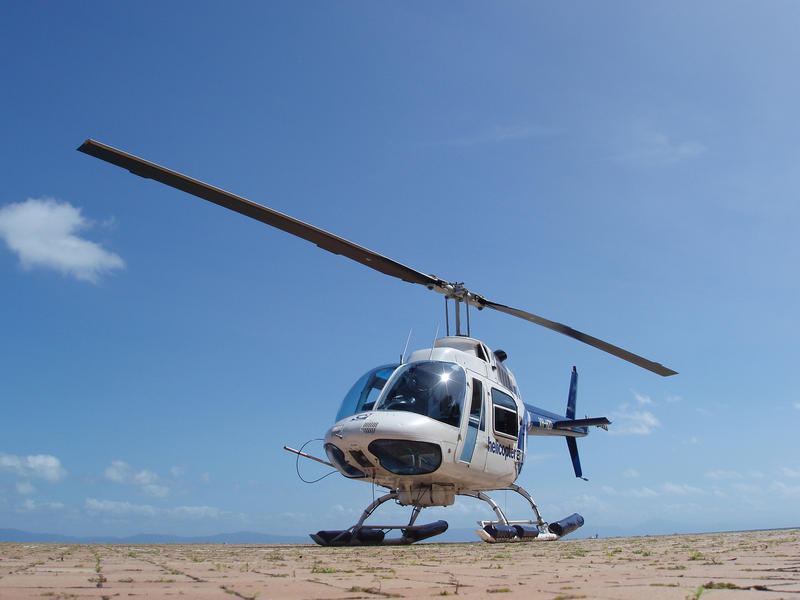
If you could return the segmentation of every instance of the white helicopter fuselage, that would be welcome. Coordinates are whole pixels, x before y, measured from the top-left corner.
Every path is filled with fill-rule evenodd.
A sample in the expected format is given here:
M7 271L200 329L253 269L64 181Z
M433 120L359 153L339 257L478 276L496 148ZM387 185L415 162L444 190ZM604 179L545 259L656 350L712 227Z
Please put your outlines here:
M460 336L437 338L433 348L415 351L403 365L389 365L372 370L355 384L343 402L337 421L325 436L325 448L331 463L346 477L371 482L398 491L400 503L419 506L448 505L453 503L455 495L465 492L506 488L516 480L524 463L528 434L566 434L550 428L523 403L513 374L501 364L501 360L479 340ZM574 436L585 435L585 431L569 431Z

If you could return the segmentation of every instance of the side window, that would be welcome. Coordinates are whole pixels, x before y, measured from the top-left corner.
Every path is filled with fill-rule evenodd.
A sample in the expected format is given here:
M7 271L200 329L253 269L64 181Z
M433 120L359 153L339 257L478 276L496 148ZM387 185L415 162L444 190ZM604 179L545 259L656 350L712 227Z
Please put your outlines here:
M480 380L472 378L472 396L470 408L470 417L477 419L480 419L483 396L482 384Z
M391 366L377 371L373 373L364 389L362 390L356 412L368 411L373 409L374 405L387 381L394 371L395 367Z
M388 378L389 377L378 377L373 381L371 383L366 398L363 399L363 405L360 407L359 412L364 411L369 411L373 409L374 405L380 394Z
M494 430L495 434L516 438L518 437L519 429L518 417L516 408L516 404L512 397L502 391L492 388L491 392L493 405L493 416Z

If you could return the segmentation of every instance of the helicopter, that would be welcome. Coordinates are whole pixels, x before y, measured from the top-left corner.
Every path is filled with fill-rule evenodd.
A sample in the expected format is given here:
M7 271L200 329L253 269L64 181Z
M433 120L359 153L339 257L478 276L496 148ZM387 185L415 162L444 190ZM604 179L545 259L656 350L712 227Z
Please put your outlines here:
M572 367L565 414L558 414L523 402L516 379L504 363L508 355L502 350L491 351L483 342L471 336L469 309L489 308L525 320L570 337L664 377L674 375L676 371L563 324L488 299L467 289L464 285L424 273L305 222L89 138L77 149L84 153L221 206L311 242L332 253L342 255L382 273L445 295L446 336L436 338L432 346L406 354L408 339L399 362L378 365L359 378L342 400L334 423L324 436L326 460L286 446L288 452L332 467L349 479L367 482L388 490L366 507L357 523L345 529L323 530L309 536L321 546L345 546L411 544L445 533L449 525L443 520L417 526L416 522L422 508L453 505L457 496L473 497L487 503L497 518L478 521L477 535L489 543L553 541L582 527L585 519L576 513L554 522L545 521L530 493L515 483L525 463L528 436L565 437L575 476L584 479L576 441L595 427L607 429L611 422L605 417L576 418L578 371ZM521 495L531 507L533 518L511 521L487 492L507 489ZM378 525L365 523L378 507L391 500L412 510L408 523L400 525ZM451 302L454 316L454 336L450 329ZM388 532L399 530L399 537L386 537Z

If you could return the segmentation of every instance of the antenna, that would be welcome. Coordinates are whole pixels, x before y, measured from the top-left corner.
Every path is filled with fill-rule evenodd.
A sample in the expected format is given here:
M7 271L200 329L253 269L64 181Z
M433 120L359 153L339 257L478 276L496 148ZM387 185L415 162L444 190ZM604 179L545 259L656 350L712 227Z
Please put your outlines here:
M400 359L400 364L404 364L405 360L405 356L410 339L410 338L412 334L413 328L410 328Z
M431 350L429 354L429 360L431 359L433 351L435 346L435 342L438 337L438 333L440 325L438 322L437 325L436 330L433 342L431 345Z

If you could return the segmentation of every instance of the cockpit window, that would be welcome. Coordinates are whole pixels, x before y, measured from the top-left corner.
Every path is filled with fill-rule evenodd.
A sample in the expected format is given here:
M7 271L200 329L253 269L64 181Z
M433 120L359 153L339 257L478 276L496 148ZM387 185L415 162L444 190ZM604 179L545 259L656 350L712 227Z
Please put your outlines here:
M388 379L399 365L393 364L380 366L369 371L360 378L352 387L343 400L336 417L336 421L357 413L372 410L375 402L379 396Z
M461 367L453 363L433 361L424 361L404 365L393 379L391 387L382 395L376 410L408 411L426 416L455 427L459 427L466 388L465 373Z
M507 394L493 387L491 391L493 406L494 429L496 434L507 436L515 438L518 437L518 430L517 407L513 398Z

